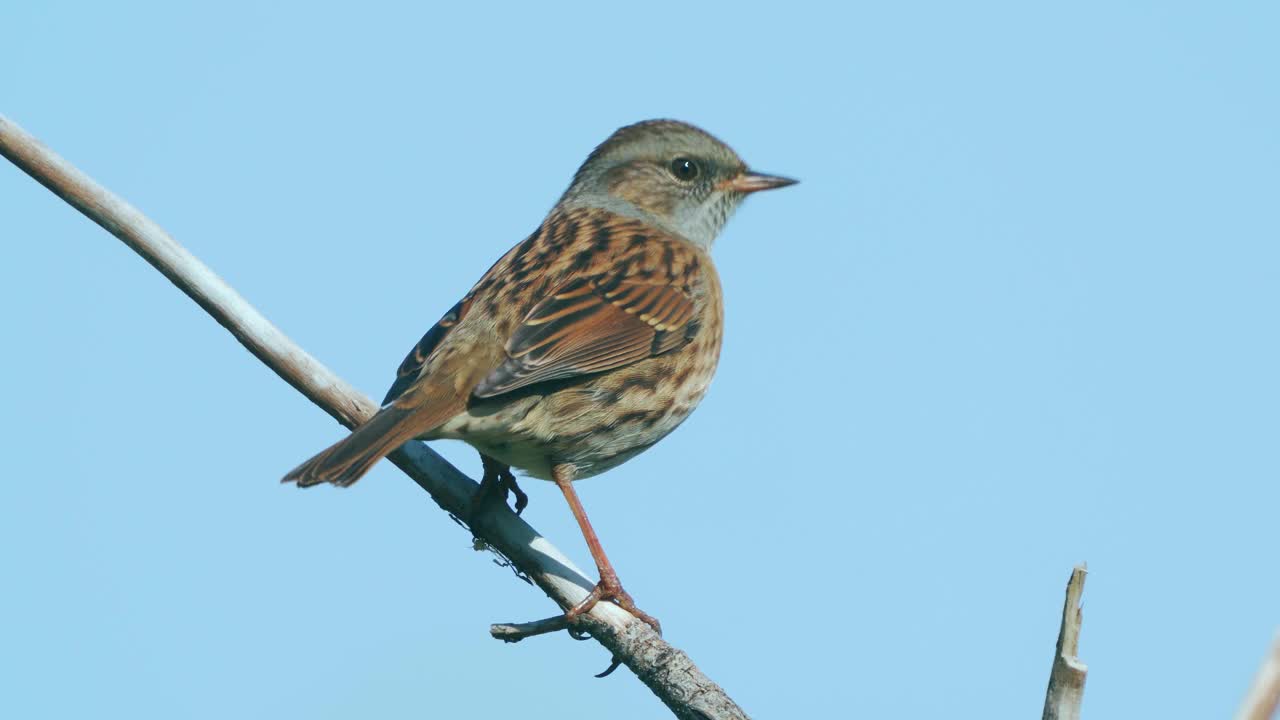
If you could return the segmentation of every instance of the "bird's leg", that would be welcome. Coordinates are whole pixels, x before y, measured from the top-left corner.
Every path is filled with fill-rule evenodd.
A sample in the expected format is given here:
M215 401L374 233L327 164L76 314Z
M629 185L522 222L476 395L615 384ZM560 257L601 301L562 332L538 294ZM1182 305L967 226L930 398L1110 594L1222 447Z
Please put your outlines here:
M600 580L584 600L566 611L565 617L571 624L581 615L588 612L600 601L613 601L634 616L648 624L660 634L662 629L658 620L640 610L631 597L622 587L572 485L575 469L573 465L553 465L552 472L553 479L564 495L579 526L598 569Z
M476 519L488 503L498 499L503 503L507 502L508 490L515 495L515 511L518 516L528 504L528 497L519 487L508 465L481 453L483 476L479 487L473 496L471 502L469 525L474 528Z

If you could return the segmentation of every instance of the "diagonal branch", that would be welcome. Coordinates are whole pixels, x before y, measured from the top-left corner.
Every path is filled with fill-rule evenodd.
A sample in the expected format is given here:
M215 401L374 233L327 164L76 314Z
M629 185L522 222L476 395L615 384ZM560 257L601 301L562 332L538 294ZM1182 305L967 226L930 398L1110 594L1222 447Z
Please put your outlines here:
M379 407L295 344L217 275L146 216L72 166L4 116L0 115L0 154L134 250L196 302L271 370L349 429L372 416ZM688 656L662 639L646 625L612 604L600 603L582 621L582 627L639 677L677 717L692 720L748 717L721 689L701 672ZM505 507L488 514L482 524L483 538L562 608L572 607L585 597L593 585L558 549ZM468 503L477 485L421 442L411 442L389 458L425 490L440 507L455 516L467 517Z

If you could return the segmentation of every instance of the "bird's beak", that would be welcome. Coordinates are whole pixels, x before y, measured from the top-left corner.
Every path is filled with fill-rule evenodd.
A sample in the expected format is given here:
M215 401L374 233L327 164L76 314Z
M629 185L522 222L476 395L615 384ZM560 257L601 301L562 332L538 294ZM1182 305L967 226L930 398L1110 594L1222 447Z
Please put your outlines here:
M774 189L796 184L798 180L784 177L759 173L751 171L747 171L735 177L721 183L721 188L744 194L754 193L758 191Z

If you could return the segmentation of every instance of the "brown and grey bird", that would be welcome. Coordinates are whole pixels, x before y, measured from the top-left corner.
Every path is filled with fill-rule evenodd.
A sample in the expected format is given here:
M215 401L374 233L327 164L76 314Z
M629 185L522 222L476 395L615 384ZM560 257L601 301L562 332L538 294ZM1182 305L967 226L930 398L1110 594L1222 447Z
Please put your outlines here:
M719 359L723 322L721 288L709 251L725 222L749 193L794 184L790 179L752 172L728 146L691 124L657 119L620 128L590 154L555 207L533 234L510 250L425 334L404 361L380 411L350 435L296 468L283 479L301 486L354 483L380 459L411 439L460 439L480 450L486 471L480 492L515 490L519 512L525 503L509 468L555 482L567 499L598 567L600 580L588 598L565 613L571 621L601 600L611 600L656 627L623 590L578 499L571 482L609 470L652 446L684 421L705 394Z

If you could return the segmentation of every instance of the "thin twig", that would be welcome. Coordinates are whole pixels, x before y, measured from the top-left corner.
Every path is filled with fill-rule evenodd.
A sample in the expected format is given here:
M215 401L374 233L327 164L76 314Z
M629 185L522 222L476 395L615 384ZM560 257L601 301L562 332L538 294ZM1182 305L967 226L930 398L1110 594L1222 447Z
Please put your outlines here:
M533 636L567 630L569 626L565 616L561 614L549 618L521 623L495 623L490 626L490 632L493 637L509 643L514 643Z
M1083 563L1074 568L1067 586L1061 626L1042 716L1044 720L1079 720L1087 671L1087 667L1078 657L1078 648L1082 619L1080 604L1088 568Z
M1236 716L1236 720L1267 720L1274 717L1280 702L1280 634L1277 634L1271 645L1267 656L1263 661L1239 711Z
M0 115L0 154L133 249L233 334L254 355L298 391L350 429L375 413L378 406L296 345L212 271L146 216L75 168L8 119ZM611 603L601 603L578 621L583 629L621 660L679 717L694 720L747 717L745 713L681 651L667 643L646 625ZM485 517L480 530L483 537L562 608L573 607L587 595L593 583L536 530L503 507ZM421 442L410 442L389 458L428 492L439 506L456 517L468 517L468 503L477 485Z

